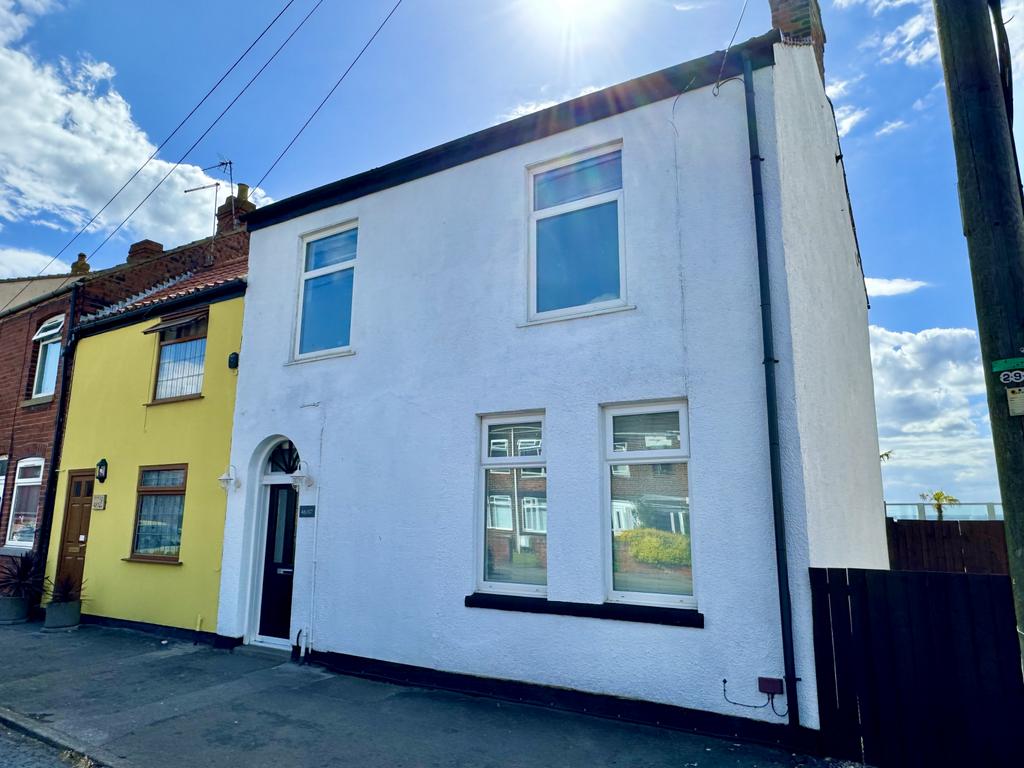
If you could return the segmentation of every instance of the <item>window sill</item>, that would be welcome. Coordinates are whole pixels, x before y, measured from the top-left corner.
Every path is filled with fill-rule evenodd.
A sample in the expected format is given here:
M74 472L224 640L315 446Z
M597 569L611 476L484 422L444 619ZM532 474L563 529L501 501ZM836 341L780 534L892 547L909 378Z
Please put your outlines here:
M466 607L614 620L683 627L704 628L704 615L697 610L615 603L592 604L551 601L541 598L481 593L474 593L464 598Z
M596 316L626 311L636 310L636 305L631 305L627 304L590 310L558 315L538 317L516 325L518 328L522 328L551 323Z
M8 544L4 546L0 546L0 556L19 556L29 552L33 549L31 545L14 545Z
M20 407L29 407L48 404L54 401L54 394L52 394L38 396L25 400L20 403Z
M308 356L290 360L283 365L287 366L299 365L329 359L352 356L356 354L355 350L350 348L346 348L319 354L312 354Z
M205 397L201 394L195 394L161 399L152 401L143 405L146 407L151 407L174 403L200 400Z
M122 561L127 562L150 564L172 566L180 566L184 564L179 560L173 560L150 558L135 556L122 558Z

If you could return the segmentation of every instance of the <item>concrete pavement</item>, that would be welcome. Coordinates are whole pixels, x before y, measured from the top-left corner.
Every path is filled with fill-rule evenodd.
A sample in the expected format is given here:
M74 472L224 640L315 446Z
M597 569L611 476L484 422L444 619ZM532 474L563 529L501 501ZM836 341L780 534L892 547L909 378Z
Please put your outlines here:
M767 748L442 691L413 688L336 675L313 666L292 665L284 654L245 649L228 652L136 632L88 626L57 634L39 632L39 625L0 627L0 654L5 661L0 683L0 719L115 768L156 768L188 766L266 768L281 766L328 768L416 767L589 768L612 766L656 768L788 768L823 765L817 761Z

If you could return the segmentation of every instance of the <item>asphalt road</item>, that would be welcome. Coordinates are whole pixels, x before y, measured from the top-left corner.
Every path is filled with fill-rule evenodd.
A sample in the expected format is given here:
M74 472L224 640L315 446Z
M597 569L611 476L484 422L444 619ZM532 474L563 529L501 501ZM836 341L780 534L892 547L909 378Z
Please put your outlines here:
M0 726L0 766L7 768L70 768L73 764L61 760L61 751L16 732Z

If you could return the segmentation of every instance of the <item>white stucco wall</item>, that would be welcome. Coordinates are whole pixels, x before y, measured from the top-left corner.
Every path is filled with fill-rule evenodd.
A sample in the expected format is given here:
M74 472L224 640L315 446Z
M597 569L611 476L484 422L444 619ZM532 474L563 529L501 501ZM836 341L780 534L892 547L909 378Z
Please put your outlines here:
M243 485L228 496L218 633L231 636L248 634L258 492L258 463L279 435L294 440L315 481L300 503L318 503L317 519L300 519L291 637L303 628L314 648L439 669L626 696L782 723L770 710L741 709L723 700L721 680L728 677L730 696L756 702L756 676L782 676L752 201L742 84L732 82L715 98L707 87L255 232L252 241L232 455ZM476 585L479 415L543 409L548 480L548 595L551 600L601 603L605 597L601 440L601 405L686 397L689 407L691 504L695 590L707 626L701 629L465 608L462 602ZM527 310L527 166L618 139L622 141L628 311L524 327ZM289 364L295 324L300 235L356 218L360 227L350 356ZM783 294L804 288L786 277L782 248L786 233L775 145L773 71L755 72L765 168L772 275ZM827 430L833 415L819 409L800 420L799 370L789 355L786 298L776 324L788 421ZM802 436L784 423L787 494L807 495ZM795 579L806 579L808 529L800 503L789 520ZM805 723L816 725L813 662L805 642L797 654ZM314 524L317 528L315 599L311 602Z
M807 521L810 565L824 567L889 568L868 330L867 303L846 194L833 114L809 48L777 47L775 103L782 200L782 229L789 297L788 322L792 342L797 424Z

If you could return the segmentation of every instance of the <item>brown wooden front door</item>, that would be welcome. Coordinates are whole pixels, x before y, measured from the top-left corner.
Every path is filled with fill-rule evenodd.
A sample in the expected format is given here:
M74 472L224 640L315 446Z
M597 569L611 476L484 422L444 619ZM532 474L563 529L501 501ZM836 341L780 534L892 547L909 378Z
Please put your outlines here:
M57 581L69 575L79 587L82 583L91 514L94 479L94 470L70 471L68 482L68 492L57 572Z

